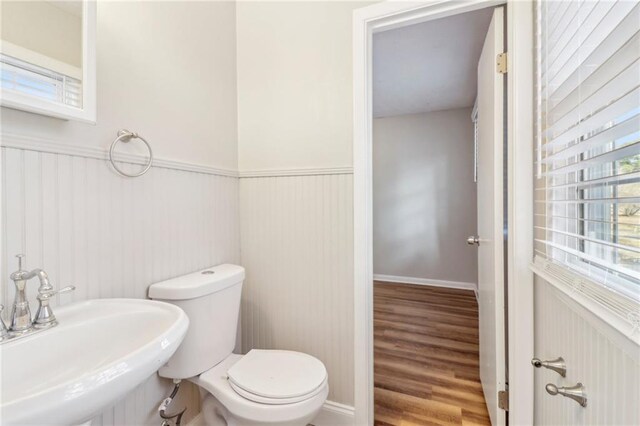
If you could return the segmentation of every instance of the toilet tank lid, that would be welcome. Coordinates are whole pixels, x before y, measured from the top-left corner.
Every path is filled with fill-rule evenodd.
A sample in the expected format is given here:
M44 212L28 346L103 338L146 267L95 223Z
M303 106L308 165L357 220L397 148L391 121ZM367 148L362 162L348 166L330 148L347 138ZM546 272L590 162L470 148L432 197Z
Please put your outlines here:
M214 293L240 283L244 280L245 275L245 271L243 267L231 264L223 264L189 274L153 284L149 288L148 295L150 299L180 300L193 299Z

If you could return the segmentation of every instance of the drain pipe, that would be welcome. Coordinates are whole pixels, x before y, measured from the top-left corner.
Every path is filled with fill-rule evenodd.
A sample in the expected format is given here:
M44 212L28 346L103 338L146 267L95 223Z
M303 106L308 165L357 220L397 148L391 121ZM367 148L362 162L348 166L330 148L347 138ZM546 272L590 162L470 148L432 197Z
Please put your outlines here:
M175 426L180 426L182 417L186 410L186 407L176 414L171 415L166 413L166 411L171 403L178 392L180 387L181 380L177 379L172 380L174 384L174 388L169 397L165 398L160 405L158 409L159 415L163 420L160 426L171 426L171 420L175 418Z

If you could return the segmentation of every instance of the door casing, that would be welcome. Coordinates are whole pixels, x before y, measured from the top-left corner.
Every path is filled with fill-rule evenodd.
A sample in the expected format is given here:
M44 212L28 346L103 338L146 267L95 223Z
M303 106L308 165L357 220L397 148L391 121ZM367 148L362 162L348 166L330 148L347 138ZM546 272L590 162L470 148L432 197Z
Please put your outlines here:
M533 425L533 371L529 362L533 355L533 275L529 268L533 253L533 44L534 34L533 5L531 1L461 0L425 0L409 2L386 1L355 10L353 16L353 111L354 199L354 357L355 368L354 385L355 425L373 425L373 317L372 204L372 38L373 33L507 3L507 45L508 59L507 90L508 94L507 117L508 154L507 158L509 241L507 252L508 312L508 343L509 423L515 425Z

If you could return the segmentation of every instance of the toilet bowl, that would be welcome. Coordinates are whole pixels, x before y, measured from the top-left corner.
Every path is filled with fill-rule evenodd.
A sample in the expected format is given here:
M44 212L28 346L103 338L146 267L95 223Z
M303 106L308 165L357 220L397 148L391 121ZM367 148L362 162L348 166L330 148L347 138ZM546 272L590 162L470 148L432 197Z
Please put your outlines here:
M310 355L299 352L280 350L251 350L245 356L232 353L235 343L244 270L241 266L224 264L202 271L151 285L148 292L150 298L174 304L182 308L190 319L189 329L182 344L169 361L159 371L160 376L173 379L185 379L199 386L201 401L201 410L207 426L254 426L267 425L290 426L304 426L311 422L325 402L329 391L327 371L322 362Z
M275 382L268 386L268 380L264 384L264 389L272 389L274 396L268 397L263 393L238 392L233 386L228 373L244 356L232 354L221 363L204 373L189 380L200 387L201 403L201 408L206 424L213 426L221 425L236 426L265 425L302 426L311 422L323 405L327 397L329 389L326 376L319 385L315 386L312 381L307 383L308 389L306 394L298 395L294 401L283 401L285 393L283 387ZM272 352L274 359L280 355L285 355L282 359L287 361L289 354L298 354L294 352L288 354L283 351L260 351L261 352ZM252 356L255 351L251 351L247 356ZM272 381L277 381L279 377L273 377ZM279 370L267 370L276 373Z

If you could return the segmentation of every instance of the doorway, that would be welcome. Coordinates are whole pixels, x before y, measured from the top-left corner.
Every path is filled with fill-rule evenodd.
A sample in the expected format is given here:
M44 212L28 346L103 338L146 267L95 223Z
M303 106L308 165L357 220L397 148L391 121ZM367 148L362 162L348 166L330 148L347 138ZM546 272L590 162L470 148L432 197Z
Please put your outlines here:
M502 77L495 77L494 57L502 52L504 11L502 7L482 9L373 34L373 256L374 382L375 424L390 425L406 423L427 424L436 421L454 424L504 424L504 418L491 394L505 386L504 332L495 326L504 319L497 315L503 292L490 287L503 286L501 216L503 182L501 161L504 130L502 126ZM482 285L483 310L478 309L478 282ZM483 233L481 246L475 245L480 228Z
M533 376L530 365L533 348L532 276L529 267L531 256L531 192L533 129L532 115L533 75L532 51L533 45L533 17L530 5L525 2L509 2L506 11L505 37L509 46L506 81L508 100L506 107L508 156L506 163L508 177L508 204L504 207L512 219L509 223L509 231L513 244L509 244L505 257L509 279L507 283L509 290L505 297L513 308L505 312L513 326L508 329L509 377L509 419L516 424L530 424L533 420ZM408 4L386 1L354 11L354 264L355 368L355 424L373 424L374 405L373 344L373 288L372 127L372 37L375 33L499 5L500 1L458 2L446 1L430 1Z

